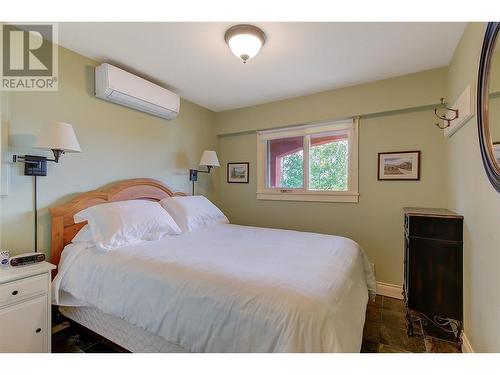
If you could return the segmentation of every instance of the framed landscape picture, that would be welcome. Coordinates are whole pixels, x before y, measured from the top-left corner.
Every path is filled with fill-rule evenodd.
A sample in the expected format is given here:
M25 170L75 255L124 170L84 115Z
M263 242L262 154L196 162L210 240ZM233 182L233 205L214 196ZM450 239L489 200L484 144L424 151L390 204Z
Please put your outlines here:
M227 183L249 183L249 162L239 162L237 163L227 163Z
M420 151L402 151L400 152L386 152L378 154L378 180L420 180Z

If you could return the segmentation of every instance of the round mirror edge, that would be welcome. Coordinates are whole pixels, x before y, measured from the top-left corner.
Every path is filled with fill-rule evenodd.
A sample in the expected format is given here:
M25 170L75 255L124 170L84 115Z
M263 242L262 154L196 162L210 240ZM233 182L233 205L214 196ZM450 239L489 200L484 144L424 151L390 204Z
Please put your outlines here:
M491 62L496 42L500 29L500 22L489 22L486 29L479 63L477 90L477 115L479 142L484 167L489 180L495 189L500 193L500 168L494 158L493 146L490 135L488 106L489 94L489 82Z

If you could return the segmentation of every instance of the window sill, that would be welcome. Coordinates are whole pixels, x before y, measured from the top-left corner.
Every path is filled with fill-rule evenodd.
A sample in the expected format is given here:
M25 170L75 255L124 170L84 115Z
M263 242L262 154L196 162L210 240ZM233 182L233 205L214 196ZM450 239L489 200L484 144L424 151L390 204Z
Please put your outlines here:
M352 203L358 203L359 194L350 192L340 193L279 193L257 192L257 200L272 200L291 201L314 202L329 202Z

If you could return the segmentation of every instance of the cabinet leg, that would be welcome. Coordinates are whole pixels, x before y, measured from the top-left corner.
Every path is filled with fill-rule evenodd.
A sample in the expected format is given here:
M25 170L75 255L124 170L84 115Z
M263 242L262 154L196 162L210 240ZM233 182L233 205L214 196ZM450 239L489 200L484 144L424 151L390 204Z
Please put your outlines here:
M413 321L411 317L411 315L408 309L406 311L407 329L407 335L410 337L414 336L413 335L414 329L413 325Z
M462 335L463 323L461 320L458 325L457 338L457 348L461 353L462 349Z

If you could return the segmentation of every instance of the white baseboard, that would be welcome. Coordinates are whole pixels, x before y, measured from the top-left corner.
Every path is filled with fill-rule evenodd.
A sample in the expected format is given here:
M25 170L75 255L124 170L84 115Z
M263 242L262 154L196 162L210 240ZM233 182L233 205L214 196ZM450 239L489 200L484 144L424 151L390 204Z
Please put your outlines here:
M377 282L377 294L384 296L385 296L402 300L403 299L402 292L402 287L398 285L385 283L381 282Z
M474 353L474 351L469 340L468 339L464 331L462 334L462 353Z

